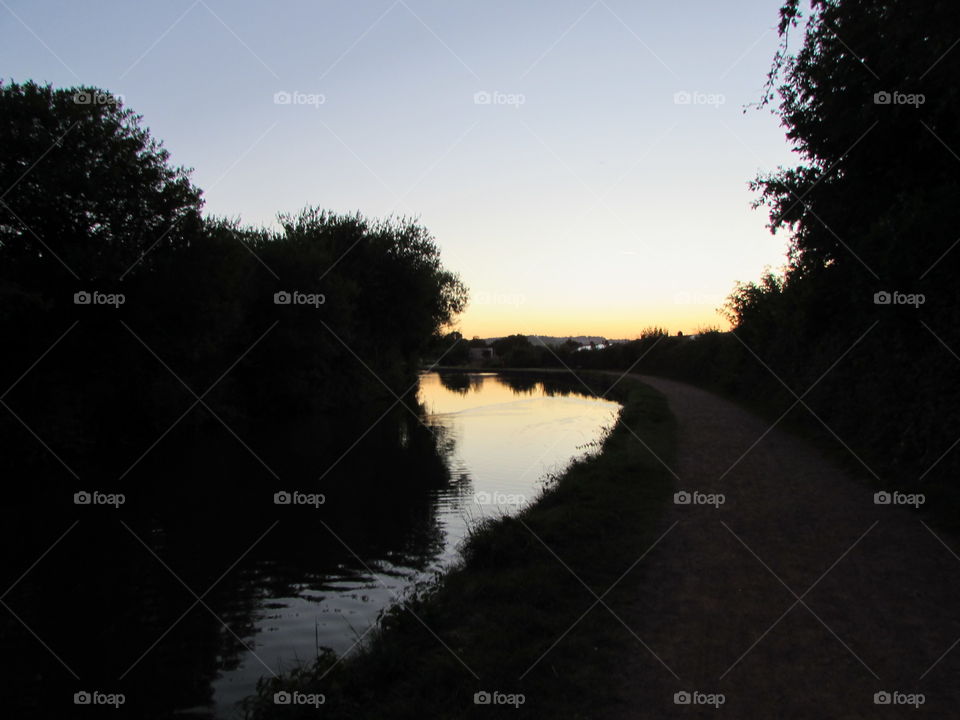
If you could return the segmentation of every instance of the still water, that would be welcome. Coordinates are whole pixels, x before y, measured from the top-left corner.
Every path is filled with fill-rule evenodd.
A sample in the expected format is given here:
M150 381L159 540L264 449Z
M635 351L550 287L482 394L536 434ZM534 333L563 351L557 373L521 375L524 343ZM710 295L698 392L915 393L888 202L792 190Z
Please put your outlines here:
M450 482L428 492L432 511L424 516L431 527L417 527L408 532L433 536L427 545L396 536L392 550L380 556L353 557L335 572L294 584L287 595L260 597L247 645L254 648L235 669L223 672L213 683L218 716L231 717L231 705L252 691L267 665L276 672L313 658L318 645L332 648L339 653L348 652L375 622L379 613L406 589L456 559L457 548L469 524L485 517L514 512L526 502L534 501L546 477L563 469L573 458L584 455L615 421L620 405L567 388L568 395L547 390L542 382L487 373L454 375L425 373L420 378L419 399L425 409L425 423L440 429L449 452L445 458L450 471ZM418 556L411 556L406 547L419 548Z
M0 503L0 550L9 577L0 615L0 672L15 693L9 696L11 717L75 717L75 692L123 693L126 705L115 717L160 718L239 718L237 702L255 692L258 680L314 661L321 647L347 654L374 627L380 613L413 587L456 560L457 548L471 522L515 511L534 499L549 476L562 470L572 459L592 450L619 413L618 404L588 395L575 380L512 374L424 373L405 401L384 414L382 406L342 408L338 414L249 432L246 445L229 433L197 435L183 422L159 447L121 486L127 497L122 507L87 507L71 502L75 490L111 490L116 477L106 469L65 494L57 491L31 509ZM320 505L276 504L276 493L296 490L325 496Z

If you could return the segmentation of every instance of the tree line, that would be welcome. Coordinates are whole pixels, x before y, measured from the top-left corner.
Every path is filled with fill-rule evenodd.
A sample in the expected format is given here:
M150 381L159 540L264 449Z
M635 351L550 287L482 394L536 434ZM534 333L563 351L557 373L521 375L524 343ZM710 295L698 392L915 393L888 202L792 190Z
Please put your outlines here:
M189 169L172 166L168 152L144 127L142 118L109 93L94 87L59 88L33 83L2 82L0 88L0 332L5 340L0 366L6 408L0 414L0 430L20 451L4 455L5 470L70 480L69 474L118 473L175 423L178 436L202 441L212 426L246 439L256 432L313 418L319 424L309 442L322 445L341 428L369 423L415 383L419 355L437 332L465 308L467 293L458 276L443 266L435 239L421 223L407 218L374 219L311 208L279 217L279 228L246 227L236 221L203 216L203 192L191 182Z

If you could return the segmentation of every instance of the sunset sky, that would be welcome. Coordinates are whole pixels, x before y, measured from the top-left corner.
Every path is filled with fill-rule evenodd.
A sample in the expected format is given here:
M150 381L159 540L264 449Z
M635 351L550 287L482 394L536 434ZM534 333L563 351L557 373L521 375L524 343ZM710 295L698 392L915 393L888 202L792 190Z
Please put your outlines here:
M176 0L160 3L1 0L0 5L0 60L6 80L96 85L121 95L171 152L173 163L194 167L193 181L205 191L207 214L273 225L277 213L313 204L340 212L415 215L436 235L446 262L471 288L472 302L458 326L467 337L523 333L633 337L650 324L690 332L703 325L727 325L715 311L736 281L757 279L766 264L778 268L784 261L785 237L770 235L764 210L752 210L748 183L757 173L795 162L775 116L743 106L758 100L777 42L778 1L638 3L621 0L559 0L528 2L463 2L412 0L247 2Z

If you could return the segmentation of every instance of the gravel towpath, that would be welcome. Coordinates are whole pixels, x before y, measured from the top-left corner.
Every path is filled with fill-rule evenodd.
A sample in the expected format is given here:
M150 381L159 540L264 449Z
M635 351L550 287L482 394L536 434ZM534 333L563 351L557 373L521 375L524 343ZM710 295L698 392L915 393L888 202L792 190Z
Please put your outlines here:
M813 718L960 717L960 541L928 527L919 514L903 506L875 504L873 487L850 477L808 443L714 394L675 381L645 376L640 379L666 395L679 426L678 458L674 467L678 490L724 496L723 505L671 504L658 534L663 536L634 571L644 576L643 590L619 611L638 639L635 652L625 663L617 720L672 717ZM675 703L675 692L691 692L691 704ZM875 693L890 693L891 704L876 704ZM720 708L708 704L718 692L725 697Z

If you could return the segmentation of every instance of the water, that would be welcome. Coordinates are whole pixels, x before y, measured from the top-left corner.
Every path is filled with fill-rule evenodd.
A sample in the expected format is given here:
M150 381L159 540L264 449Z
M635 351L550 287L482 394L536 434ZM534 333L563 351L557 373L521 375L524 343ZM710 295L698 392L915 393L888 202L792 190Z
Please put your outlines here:
M340 653L349 651L376 620L378 613L414 583L456 559L456 550L469 524L485 516L515 512L525 502L533 501L545 476L561 470L573 458L584 453L614 421L620 405L575 391L567 395L548 395L542 383L516 382L488 372L441 378L440 373L426 373L420 378L419 399L426 409L426 423L440 426L453 450L447 459L452 479L447 485L429 492L434 528L418 528L414 532L433 532L437 536L426 552L414 557L403 551L403 538L396 538L395 550L387 557L365 557L324 578L322 589L313 589L309 583L299 583L293 596L262 598L254 633L255 653L266 663L279 659L273 670L289 668L296 659L308 660L314 656L317 642ZM239 668L222 674L213 684L220 714L226 717L229 706L249 693L265 669L258 659L247 657Z
M434 492L434 496L445 541L441 562L453 559L456 545L463 539L467 524L485 516L514 512L523 502L534 500L542 480L564 468L572 458L584 453L614 421L619 410L619 404L580 394L575 387L568 395L549 395L543 385L491 373L466 375L468 390L446 387L437 373L422 376L420 396L432 421L440 423L449 431L455 449L448 462L455 482Z
M254 692L258 679L313 661L320 646L345 654L374 626L379 613L415 584L452 563L469 525L486 516L512 513L536 498L544 479L590 449L616 419L618 404L583 394L583 387L549 376L426 373L420 378L416 409L399 407L347 454L338 451L320 461L290 449L310 444L289 428L277 433L285 442L274 445L258 437L258 462L228 437L181 459L182 470L140 479L144 492L131 495L122 511L67 508L61 521L46 516L49 529L31 522L21 557L36 557L68 526L68 534L5 599L26 625L7 615L0 628L9 647L7 677L38 695L18 708L25 718L66 681L65 667L78 676L76 689L125 692L128 710L150 718L176 712L183 717L239 717L235 703ZM271 495L280 488L325 493L325 503L316 507L274 505ZM263 468L275 469L280 485Z

